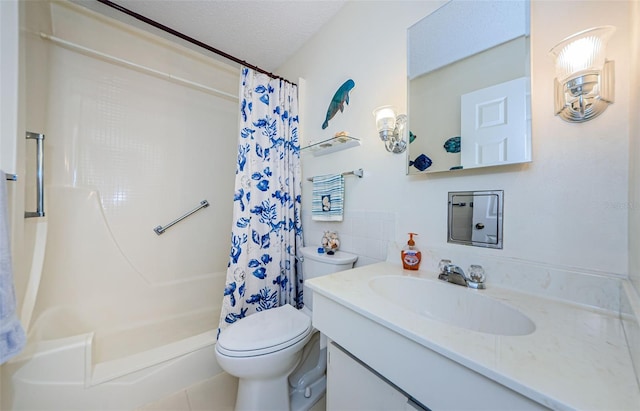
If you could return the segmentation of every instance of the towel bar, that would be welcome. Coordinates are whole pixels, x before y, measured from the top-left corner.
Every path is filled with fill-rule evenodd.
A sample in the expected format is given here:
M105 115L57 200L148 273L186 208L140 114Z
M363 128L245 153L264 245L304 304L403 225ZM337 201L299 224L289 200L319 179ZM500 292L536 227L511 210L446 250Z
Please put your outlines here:
M158 235L162 234L169 228L203 208L209 207L209 202L205 199L200 202L200 205L164 226L159 225L152 230Z
M341 174L345 176L348 175L354 175L360 178L364 177L363 176L363 169L361 168L355 170L342 172ZM307 181L313 181L313 177L309 177L308 179L307 177Z

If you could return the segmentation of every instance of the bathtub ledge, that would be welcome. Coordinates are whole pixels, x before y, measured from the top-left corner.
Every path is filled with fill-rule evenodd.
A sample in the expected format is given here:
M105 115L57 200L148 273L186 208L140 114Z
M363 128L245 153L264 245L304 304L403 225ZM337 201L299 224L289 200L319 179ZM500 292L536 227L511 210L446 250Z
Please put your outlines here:
M212 330L183 340L146 351L128 356L105 362L98 363L93 365L93 372L86 374L91 376L88 386L95 386L124 376L160 363L168 361L185 355L210 345L213 346L216 340L216 330ZM86 363L92 364L91 360Z

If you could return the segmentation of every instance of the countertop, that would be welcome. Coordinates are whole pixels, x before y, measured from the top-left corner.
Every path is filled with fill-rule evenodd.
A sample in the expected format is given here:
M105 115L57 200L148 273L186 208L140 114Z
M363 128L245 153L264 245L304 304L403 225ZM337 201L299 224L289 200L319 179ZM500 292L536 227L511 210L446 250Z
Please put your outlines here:
M437 274L421 271L408 271L395 264L382 262L313 279L305 282L312 290L401 335L416 342L533 400L554 409L601 410L640 410L640 391L633 368L621 321L616 313L611 313L557 300L547 299L511 290L489 286L484 290L467 290L493 298L514 307L531 319L536 325L535 331L529 335L507 336L488 334L457 327L413 313L378 296L368 285L371 279L382 276L407 276L437 282ZM453 284L446 284L452 287L461 287Z

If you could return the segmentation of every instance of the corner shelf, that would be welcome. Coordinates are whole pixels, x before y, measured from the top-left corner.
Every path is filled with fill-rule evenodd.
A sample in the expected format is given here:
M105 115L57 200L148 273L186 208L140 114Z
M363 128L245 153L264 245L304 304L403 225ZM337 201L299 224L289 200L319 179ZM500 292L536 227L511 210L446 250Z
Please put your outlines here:
M317 142L312 143L300 149L303 152L312 152L314 156L319 156L324 155L349 148L358 146L361 144L360 139L349 136L337 136Z

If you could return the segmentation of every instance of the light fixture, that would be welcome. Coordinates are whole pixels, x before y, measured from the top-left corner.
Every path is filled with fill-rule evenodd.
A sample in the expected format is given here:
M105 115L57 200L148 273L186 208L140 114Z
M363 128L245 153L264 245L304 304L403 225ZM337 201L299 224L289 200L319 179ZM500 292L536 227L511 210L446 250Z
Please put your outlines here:
M549 51L556 59L556 73L554 99L555 114L560 116L564 120L570 122L583 122L591 119L602 113L614 99L614 62L605 59L606 43L615 30L614 26L601 26L579 32L563 40Z
M376 127L382 141L384 141L386 150L393 153L401 153L405 151L407 147L405 136L405 129L407 121L407 116L403 114L396 116L395 108L391 106L382 106L374 110L373 114L376 120Z

